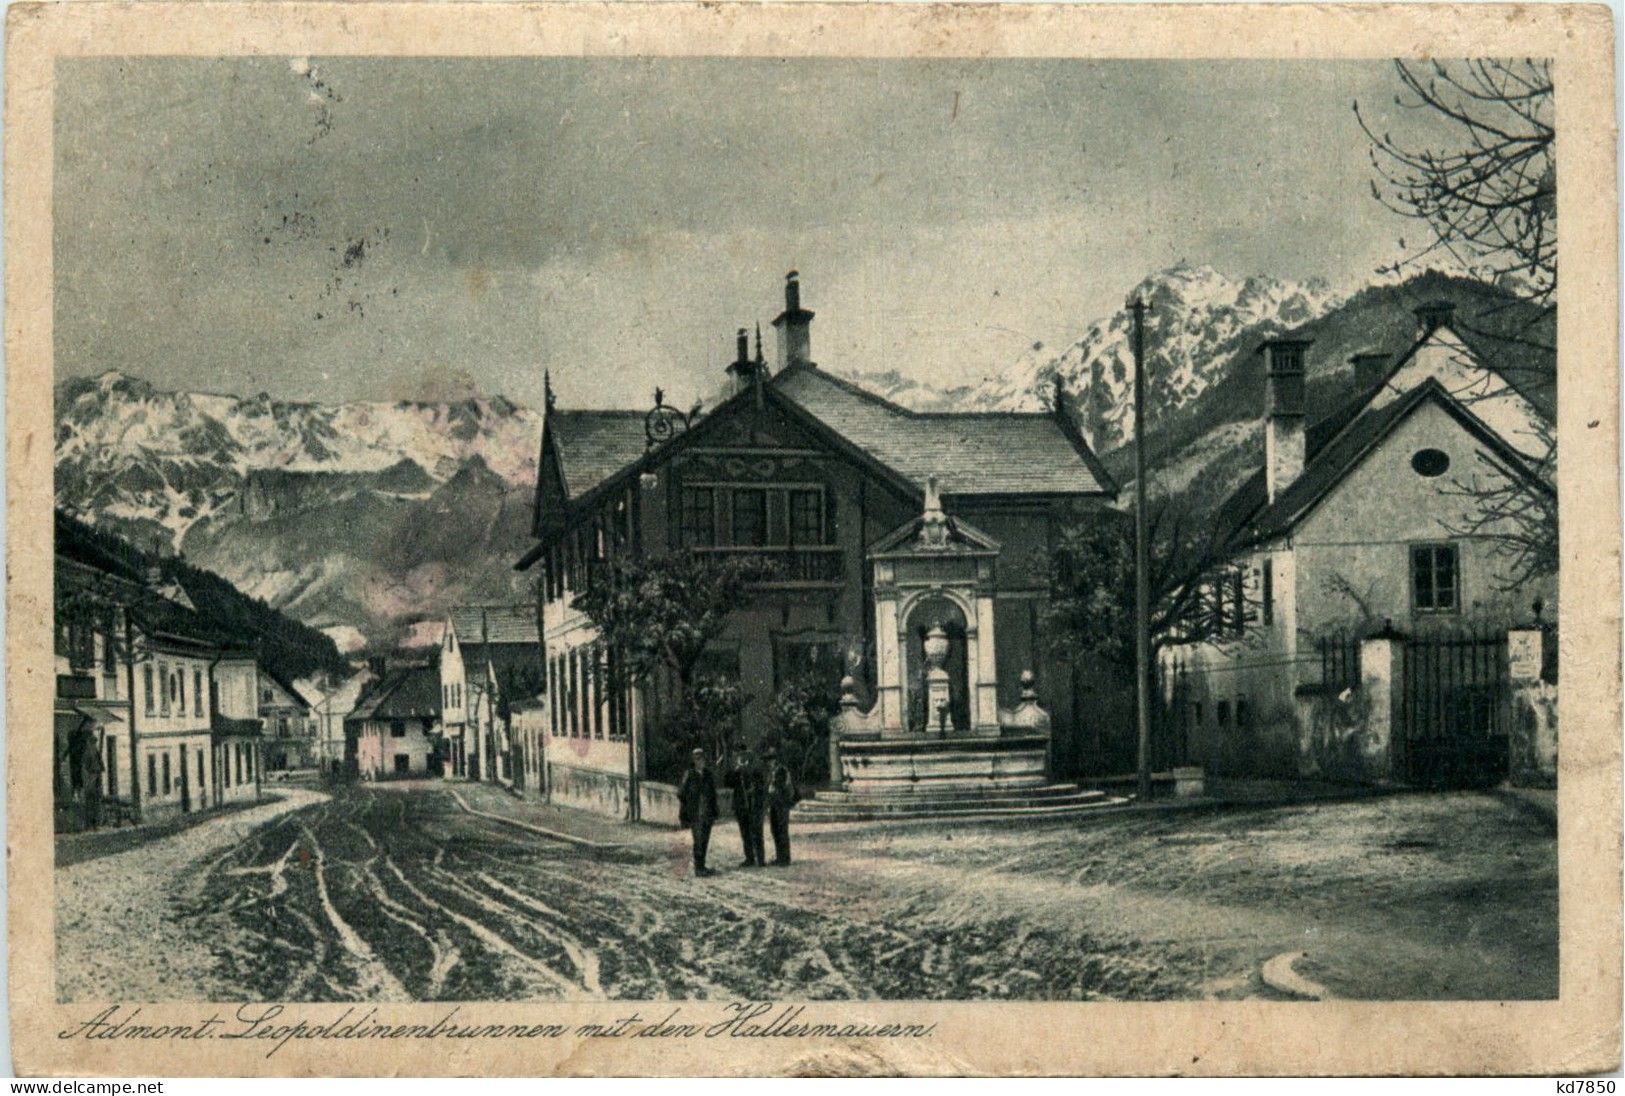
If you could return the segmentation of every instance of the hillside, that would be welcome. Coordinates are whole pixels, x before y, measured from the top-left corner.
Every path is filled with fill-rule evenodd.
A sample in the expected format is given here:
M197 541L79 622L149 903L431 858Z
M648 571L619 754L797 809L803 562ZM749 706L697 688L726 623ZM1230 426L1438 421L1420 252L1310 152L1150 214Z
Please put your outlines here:
M1287 333L1313 340L1306 357L1310 421L1328 414L1353 394L1352 354L1372 350L1396 358L1408 350L1417 335L1416 306L1441 298L1457 304L1456 327L1485 357L1515 378L1549 373L1550 322L1514 297L1481 282L1429 271L1397 283L1369 286L1340 301L1320 285L1297 286L1257 276L1236 282L1210 269L1180 266L1149 277L1125 296L1139 296L1151 305L1146 327L1148 463L1155 491L1181 497L1199 516L1210 511L1261 463L1264 378L1257 347L1266 339ZM1048 405L1057 376L1073 401L1079 425L1126 492L1133 484L1132 362L1126 312L1096 322L1064 350L1035 346L1004 372L971 384L937 388L892 372L848 375L891 399L918 410L1034 409Z
M342 673L348 668L332 640L319 631L271 608L264 601L248 596L219 575L177 558L160 556L142 550L120 538L57 511L57 536L69 536L138 574L157 566L164 579L179 584L198 612L223 640L253 647L265 668L289 681L325 672Z
M263 603L344 640L347 649L366 641L389 643L416 619L471 600L506 600L524 590L509 564L528 547L529 507L541 418L499 397L448 403L362 403L332 406L168 391L118 372L94 378L69 380L57 387L56 498L61 507L160 555L182 554L188 562L215 572Z

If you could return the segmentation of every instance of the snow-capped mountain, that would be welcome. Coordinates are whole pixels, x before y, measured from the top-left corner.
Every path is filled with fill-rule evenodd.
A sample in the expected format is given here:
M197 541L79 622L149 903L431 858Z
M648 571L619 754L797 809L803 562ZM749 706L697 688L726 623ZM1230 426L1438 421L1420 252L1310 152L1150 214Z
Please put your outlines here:
M1339 303L1324 282L1292 283L1258 275L1235 281L1207 266L1179 265L1148 277L1129 292L1151 306L1146 318L1148 418L1176 413L1198 397L1233 358L1241 343L1306 323ZM951 406L982 409L1035 410L1050 406L1057 375L1079 411L1079 425L1098 452L1107 453L1124 442L1132 428L1132 369L1131 322L1126 312L1120 311L1090 324L1080 337L1064 348L1037 344L999 373L945 392L892 373L854 376L858 381L903 405L926 411Z
M386 640L417 620L473 598L505 599L516 592L511 563L528 545L529 506L541 429L541 415L496 396L449 403L361 403L326 405L162 390L139 378L110 372L62 383L56 391L55 492L59 507L146 547L178 552L283 612L315 627L339 630L352 648L359 637Z
M541 416L499 396L448 403L353 403L334 406L278 401L264 394L246 398L159 389L146 381L111 370L97 377L68 380L57 388L55 452L58 502L71 510L145 529L149 537L166 530L177 547L194 524L242 498L255 473L388 473L421 494L452 476L476 455L501 478L516 485L533 483Z

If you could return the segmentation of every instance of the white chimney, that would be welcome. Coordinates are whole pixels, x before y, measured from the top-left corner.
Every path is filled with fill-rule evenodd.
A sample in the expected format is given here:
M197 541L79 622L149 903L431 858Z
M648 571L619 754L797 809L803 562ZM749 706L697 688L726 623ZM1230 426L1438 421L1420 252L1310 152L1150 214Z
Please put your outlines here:
M1302 473L1306 459L1304 395L1304 351L1310 344L1309 340L1275 339L1265 343L1259 348L1266 360L1266 444L1265 467L1267 499L1272 502Z
M792 270L786 275L785 294L785 310L771 322L777 333L779 361L779 369L814 365L810 353L810 325L815 313L801 308L798 271Z

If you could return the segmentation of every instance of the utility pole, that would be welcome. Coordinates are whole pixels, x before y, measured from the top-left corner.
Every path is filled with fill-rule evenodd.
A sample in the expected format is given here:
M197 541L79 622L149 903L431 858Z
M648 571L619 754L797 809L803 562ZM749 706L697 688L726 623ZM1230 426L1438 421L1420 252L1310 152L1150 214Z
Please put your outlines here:
M1148 537L1146 503L1144 372L1144 317L1150 306L1137 296L1127 306L1133 317L1135 444L1135 565L1136 611L1135 617L1137 718L1137 798L1142 803L1151 799L1151 755L1150 710L1151 697L1150 658Z

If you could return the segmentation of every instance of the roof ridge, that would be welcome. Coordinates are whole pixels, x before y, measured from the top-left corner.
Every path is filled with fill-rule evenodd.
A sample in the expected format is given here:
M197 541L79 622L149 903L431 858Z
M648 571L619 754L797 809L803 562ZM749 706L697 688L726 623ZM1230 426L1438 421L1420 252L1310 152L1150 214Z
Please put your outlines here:
M911 418L923 418L926 413L918 412L898 404L847 379L809 364L796 364L783 369L770 380L774 381L803 373L820 377L854 395L881 406L895 413Z

